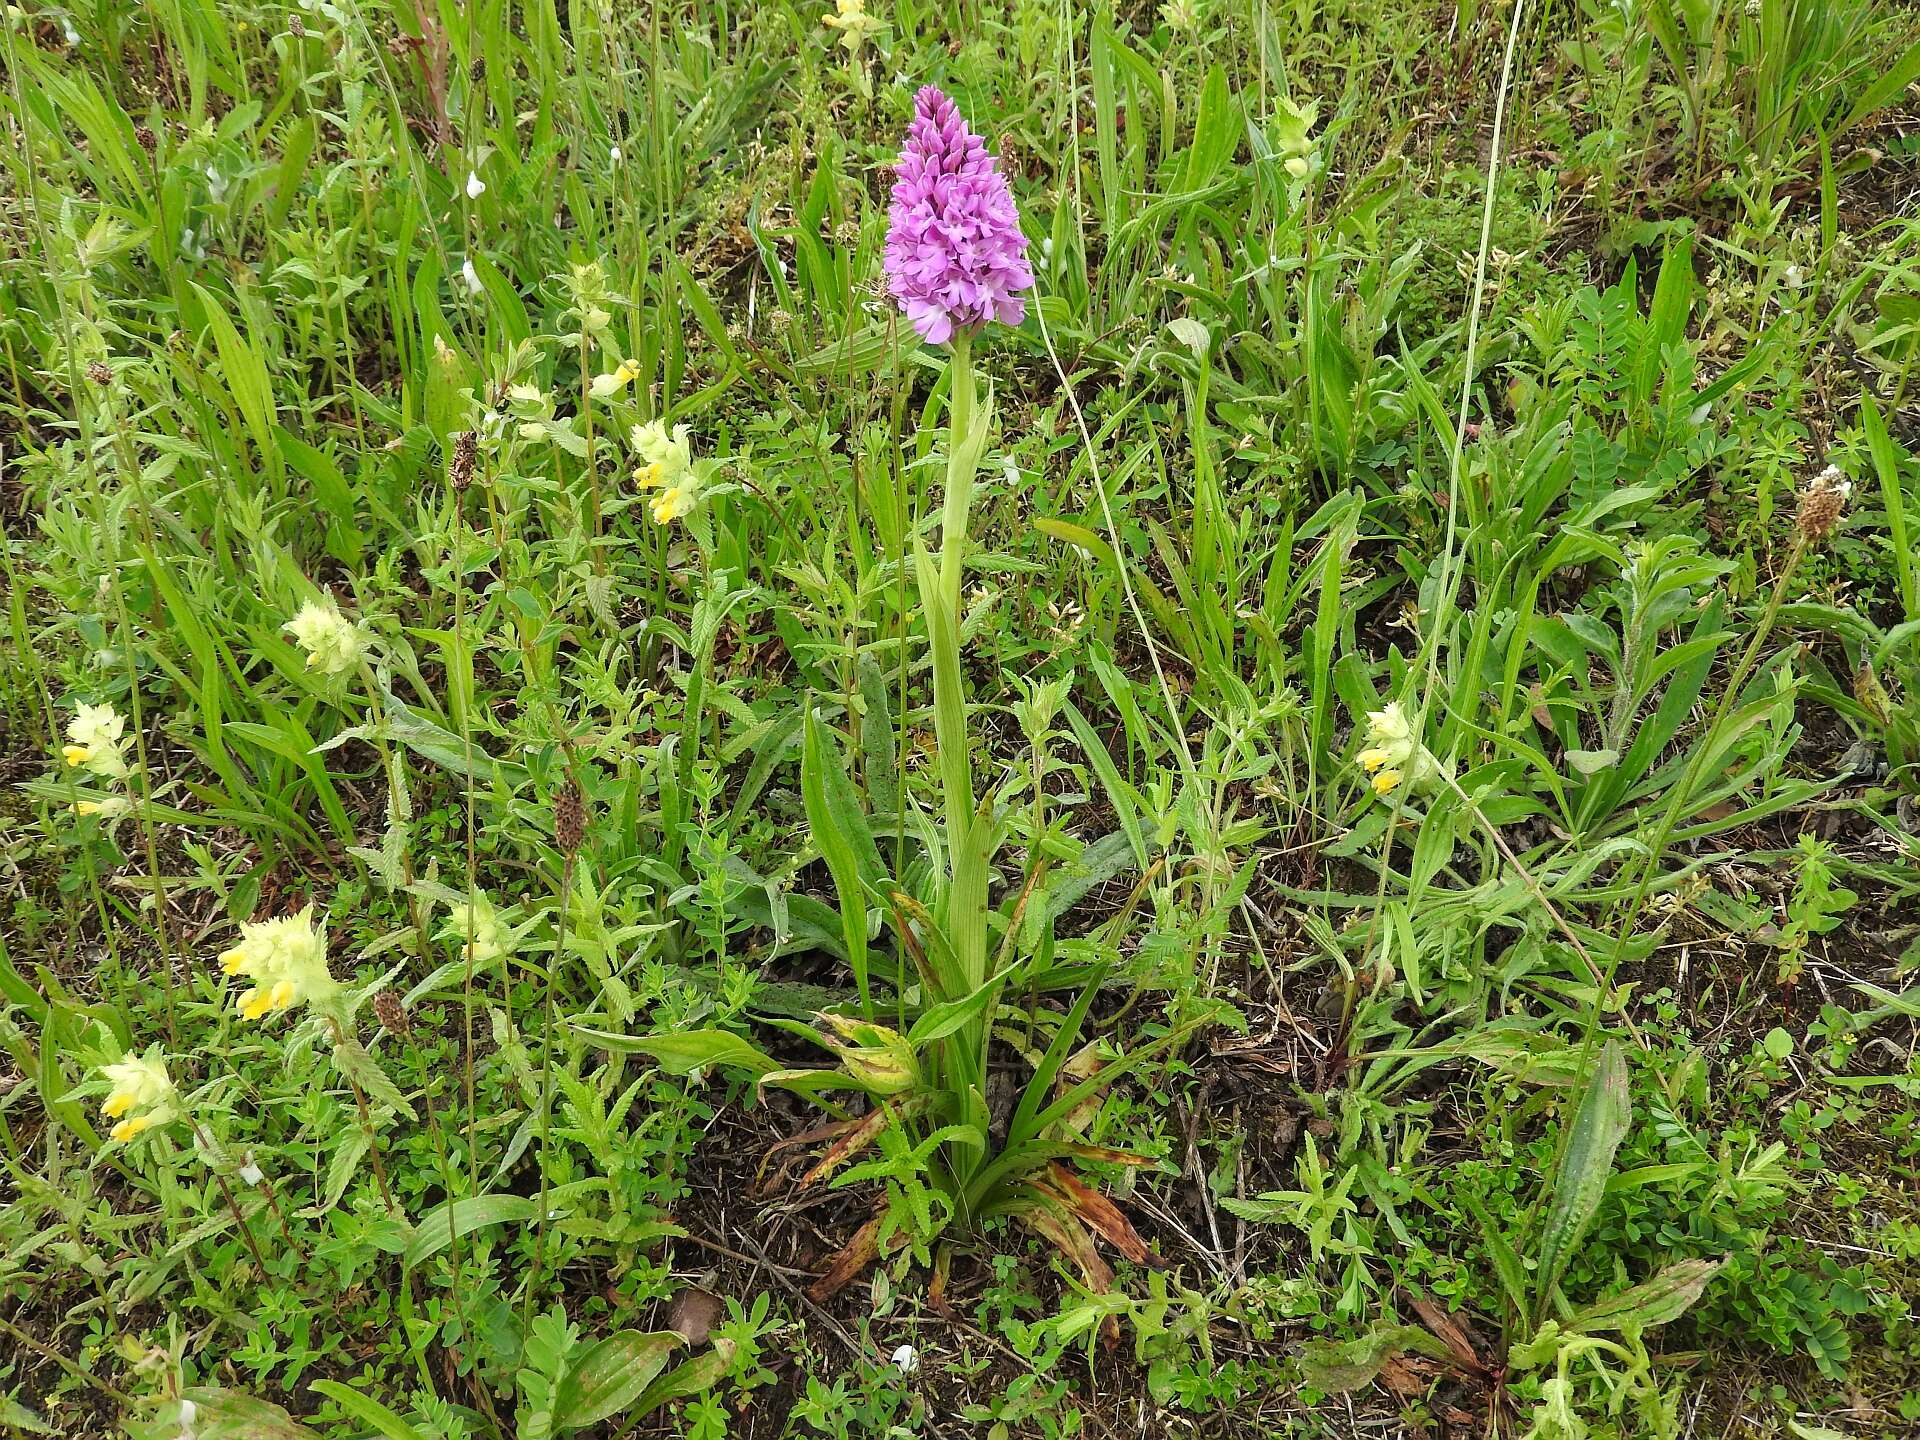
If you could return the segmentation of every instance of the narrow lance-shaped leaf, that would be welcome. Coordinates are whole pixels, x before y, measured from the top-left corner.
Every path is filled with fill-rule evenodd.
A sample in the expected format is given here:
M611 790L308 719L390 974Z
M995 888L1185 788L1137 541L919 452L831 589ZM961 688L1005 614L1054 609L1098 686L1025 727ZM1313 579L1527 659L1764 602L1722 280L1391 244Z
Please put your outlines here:
M833 880L840 906L843 939L861 998L864 1013L870 1013L870 992L867 961L867 929L863 863L876 879L880 868L874 844L837 748L830 742L816 712L809 707L804 727L802 765L802 793L810 831Z
M1585 1308L1569 1324L1569 1329L1586 1333L1627 1330L1642 1331L1676 1320L1700 1299L1706 1287L1723 1266L1724 1260L1696 1258L1669 1265L1648 1281Z
M341 1382L329 1380L316 1380L309 1385L311 1390L332 1400L355 1421L372 1429L389 1440L425 1440L422 1432L403 1417L379 1401Z
M1609 1041L1600 1052L1574 1116L1541 1235L1534 1298L1536 1318L1546 1312L1550 1296L1571 1257L1597 1213L1618 1148L1630 1128L1630 1105L1626 1063L1617 1043Z

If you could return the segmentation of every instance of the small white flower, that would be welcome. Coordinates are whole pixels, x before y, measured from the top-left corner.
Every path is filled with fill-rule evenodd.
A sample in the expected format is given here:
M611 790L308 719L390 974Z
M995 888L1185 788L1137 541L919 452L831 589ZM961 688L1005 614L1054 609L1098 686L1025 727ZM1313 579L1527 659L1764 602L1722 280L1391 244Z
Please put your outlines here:
M476 172L470 171L466 184L466 195L471 200L476 200L486 191L487 186L478 176Z
M921 1362L919 1354L912 1344L902 1344L891 1354L891 1363L904 1375L912 1375L919 1370Z
M620 146L615 145L610 148L609 157L611 163L616 166L622 163L623 157L623 153Z
M262 1170L250 1157L238 1172L241 1179L248 1185L259 1185L264 1177Z
M479 295L482 291L482 282L470 257L463 259L461 274L470 295Z

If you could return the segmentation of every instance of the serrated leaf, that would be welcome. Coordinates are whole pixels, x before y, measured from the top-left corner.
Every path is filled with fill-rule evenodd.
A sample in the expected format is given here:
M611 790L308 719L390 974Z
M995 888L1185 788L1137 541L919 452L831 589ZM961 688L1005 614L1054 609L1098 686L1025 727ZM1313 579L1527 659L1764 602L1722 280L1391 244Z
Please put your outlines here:
M56 1433L39 1415L12 1397L0 1397L0 1426L27 1433L52 1435Z
M335 1066L344 1077L358 1086L370 1101L388 1106L411 1121L417 1118L415 1111L370 1053L355 1040L343 1038L336 1041L331 1053Z
M331 1210L339 1201L370 1147L370 1138L364 1130L356 1126L344 1134L329 1161L320 1214Z

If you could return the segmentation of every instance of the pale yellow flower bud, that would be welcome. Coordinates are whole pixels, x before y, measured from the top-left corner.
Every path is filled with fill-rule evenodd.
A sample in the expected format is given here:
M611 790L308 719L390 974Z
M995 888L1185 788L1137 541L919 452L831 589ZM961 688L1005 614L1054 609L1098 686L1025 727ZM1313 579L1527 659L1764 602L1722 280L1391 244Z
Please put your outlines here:
M366 652L366 637L358 625L343 616L331 596L327 594L322 601L308 601L283 628L307 654L307 667L328 675L341 675L357 666Z

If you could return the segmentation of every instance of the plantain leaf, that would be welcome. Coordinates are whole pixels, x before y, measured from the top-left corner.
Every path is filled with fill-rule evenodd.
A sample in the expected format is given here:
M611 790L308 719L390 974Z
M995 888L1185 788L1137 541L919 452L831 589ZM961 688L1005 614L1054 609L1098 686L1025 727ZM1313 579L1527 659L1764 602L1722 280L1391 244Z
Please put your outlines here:
M553 1423L555 1431L585 1428L629 1408L660 1372L671 1354L686 1344L685 1336L673 1331L645 1332L625 1329L594 1344L571 1364L555 1398ZM634 1410L628 1418L636 1418L645 1411Z
M1534 1299L1537 1314L1544 1315L1553 1290L1599 1208L1616 1153L1630 1126L1630 1105L1626 1064L1617 1042L1609 1041L1601 1050L1575 1113L1541 1236Z
M747 1070L757 1079L781 1069L780 1063L744 1039L729 1032L714 1029L636 1036L575 1026L575 1031L594 1045L615 1053L638 1053L650 1056L667 1072L678 1075L717 1068Z
M733 1340L715 1339L709 1351L682 1364L650 1385L640 1396L632 1408L632 1414L644 1416L666 1404L710 1389L726 1377L732 1365L736 1346Z
M193 1433L197 1440L318 1440L318 1432L294 1420L284 1408L239 1392L215 1387L189 1387L181 1392L180 1399L194 1406Z
M1384 1327L1347 1341L1311 1340L1302 1345L1300 1361L1303 1378L1309 1387L1330 1394L1350 1391L1369 1385L1391 1359L1411 1351L1442 1359L1448 1354L1446 1344L1419 1325L1397 1325Z
M873 838L838 749L828 737L816 711L809 707L805 720L802 757L802 793L811 836L830 872L839 901L842 935L864 1008L869 1004L870 992L867 959L867 918L865 882L878 883L883 872Z
M1624 1292L1586 1307L1568 1323L1568 1329L1585 1333L1604 1331L1641 1331L1671 1322L1695 1304L1725 1261L1697 1258L1669 1265L1651 1279Z
M425 1213L415 1225L403 1256L406 1267L415 1267L448 1246L454 1238L489 1226L508 1223L522 1224L533 1219L539 1213L536 1200L516 1195L486 1194L444 1203Z
M390 1440L426 1440L422 1432L384 1404L340 1382L329 1380L316 1380L309 1385L309 1389L334 1401L354 1420L373 1429Z

